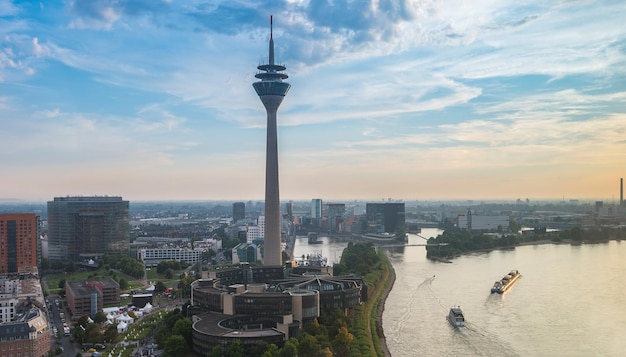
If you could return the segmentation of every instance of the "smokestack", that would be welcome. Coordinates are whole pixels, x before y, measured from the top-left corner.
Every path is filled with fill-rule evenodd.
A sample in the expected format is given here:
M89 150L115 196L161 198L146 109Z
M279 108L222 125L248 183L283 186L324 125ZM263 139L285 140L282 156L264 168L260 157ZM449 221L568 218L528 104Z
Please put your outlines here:
M624 205L623 194L623 178L620 178L620 206L622 206Z

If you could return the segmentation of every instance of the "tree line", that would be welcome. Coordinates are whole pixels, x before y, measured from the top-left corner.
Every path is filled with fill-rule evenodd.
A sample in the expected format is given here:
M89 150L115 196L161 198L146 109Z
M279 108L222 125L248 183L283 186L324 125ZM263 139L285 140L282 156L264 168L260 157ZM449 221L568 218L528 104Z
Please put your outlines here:
M480 232L473 232L456 228L445 229L443 233L434 238L432 237L428 239L426 249L428 258L441 258L452 257L469 251L488 250L499 248L515 246L519 243L519 238L515 235L505 235L498 237ZM448 245L437 245L444 243Z

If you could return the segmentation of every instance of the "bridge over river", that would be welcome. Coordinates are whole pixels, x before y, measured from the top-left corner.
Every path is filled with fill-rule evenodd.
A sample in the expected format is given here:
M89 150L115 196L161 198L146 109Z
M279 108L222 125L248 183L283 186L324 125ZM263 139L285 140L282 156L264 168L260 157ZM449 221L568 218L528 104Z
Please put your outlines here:
M450 243L436 243L432 244L425 243L421 244L388 244L380 245L379 247L383 248L394 247L398 247L419 246L446 246ZM414 235L415 235L427 241L428 241L428 238L426 238L418 234L414 233Z
M446 246L450 244L448 243L443 243L429 244L426 243L422 244L395 244L383 245L379 245L380 248L399 247L419 246Z

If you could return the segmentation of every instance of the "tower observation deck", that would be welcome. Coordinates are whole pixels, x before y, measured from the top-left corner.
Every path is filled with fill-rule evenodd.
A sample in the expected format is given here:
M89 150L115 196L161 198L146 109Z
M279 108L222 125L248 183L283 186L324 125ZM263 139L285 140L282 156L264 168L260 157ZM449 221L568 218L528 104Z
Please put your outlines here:
M285 96L290 88L290 84L282 81L288 78L288 74L280 73L287 68L274 62L273 24L272 17L270 17L269 63L260 65L256 68L261 71L254 76L261 81L254 82L253 86L264 106L267 113L266 169L265 202L265 220L264 249L263 264L267 266L275 266L282 265L281 240L281 221L279 191L278 162L277 133L277 110Z

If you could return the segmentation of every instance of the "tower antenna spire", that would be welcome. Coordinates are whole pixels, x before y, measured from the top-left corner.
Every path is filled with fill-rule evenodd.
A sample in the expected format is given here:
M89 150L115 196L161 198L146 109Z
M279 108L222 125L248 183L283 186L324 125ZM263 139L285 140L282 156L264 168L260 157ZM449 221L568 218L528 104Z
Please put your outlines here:
M270 65L274 65L274 51L273 32L273 17L271 14L270 19L270 34L269 53L269 63Z

